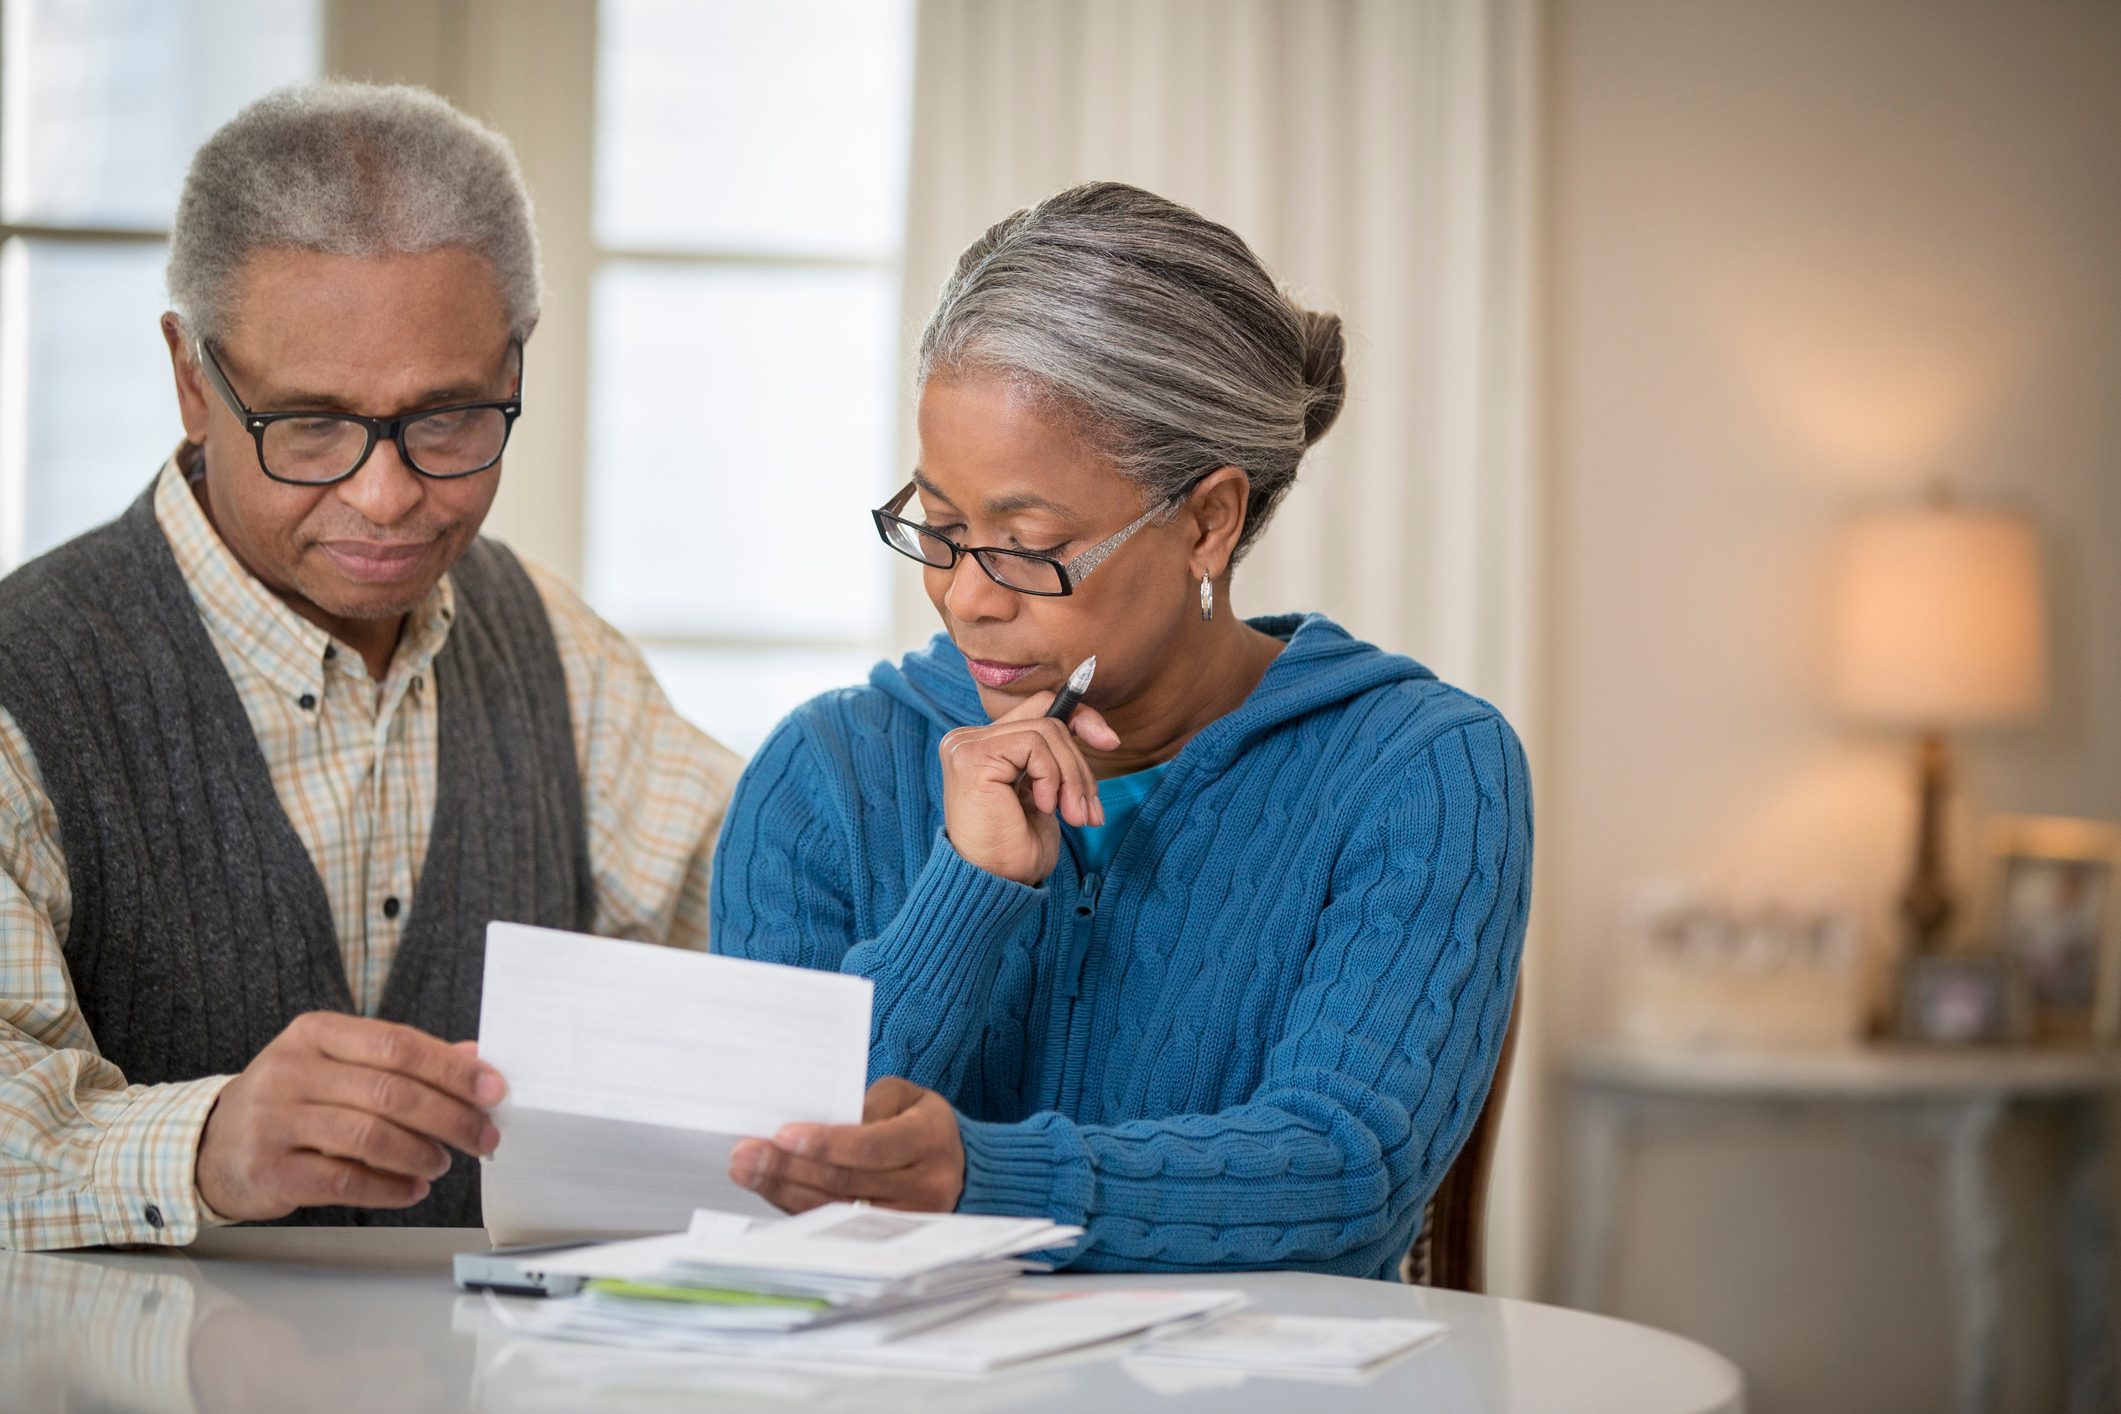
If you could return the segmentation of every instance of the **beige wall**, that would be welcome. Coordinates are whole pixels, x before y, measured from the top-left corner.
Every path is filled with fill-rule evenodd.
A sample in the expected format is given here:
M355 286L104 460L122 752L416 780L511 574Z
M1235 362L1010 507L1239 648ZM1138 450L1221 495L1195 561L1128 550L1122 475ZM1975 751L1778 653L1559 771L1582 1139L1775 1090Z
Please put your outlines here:
M1541 771L1542 890L1564 1038L1595 1033L1610 1017L1614 902L1631 877L1677 868L1734 881L1838 880L1862 903L1881 942L1910 839L1905 744L1841 727L1816 693L1820 561L1850 508L1912 496L1934 477L2026 505L2045 529L2055 632L2054 708L2037 728L1962 742L1961 880L1971 888L1973 829L1986 811L2070 813L2121 821L2121 4L1553 0L1547 39L1546 430L1551 499L1548 747ZM1931 1408L1944 1388L1914 1352L1949 1359L1930 1171L1898 1151L1863 1152L1827 1135L1825 1146L1740 1143L1647 1155L1631 1211L1620 1309L1709 1337L1751 1368L1760 1409ZM1849 1295L1812 1340L1779 1339L1758 1320L1801 1281L1839 1272ZM2036 1342L2013 1346L2012 1395L2036 1408L2049 1377ZM1687 1293L1730 1284L1743 1271L1761 1299L1726 1311ZM2048 1214L2022 1212L2020 1229L2044 1237Z

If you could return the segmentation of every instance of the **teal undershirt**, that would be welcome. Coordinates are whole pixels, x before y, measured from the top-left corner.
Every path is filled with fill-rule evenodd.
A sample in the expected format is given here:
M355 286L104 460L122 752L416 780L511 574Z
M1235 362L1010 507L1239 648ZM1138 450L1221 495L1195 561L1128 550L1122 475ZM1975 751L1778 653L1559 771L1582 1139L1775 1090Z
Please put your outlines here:
M1139 807L1153 792L1167 762L1138 772L1102 780L1097 783L1098 799L1104 808L1105 824L1093 827L1071 827L1078 857L1085 872L1105 873Z

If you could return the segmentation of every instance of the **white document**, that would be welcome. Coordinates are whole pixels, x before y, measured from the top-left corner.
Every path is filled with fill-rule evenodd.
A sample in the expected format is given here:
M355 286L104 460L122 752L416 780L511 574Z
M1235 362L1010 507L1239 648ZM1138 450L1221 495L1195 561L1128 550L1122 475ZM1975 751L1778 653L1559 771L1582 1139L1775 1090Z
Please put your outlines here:
M1163 1363L1203 1364L1225 1372L1238 1370L1256 1373L1311 1373L1354 1372L1443 1335L1447 1327L1436 1321L1384 1318L1345 1318L1260 1314L1231 1316L1208 1325L1168 1333L1139 1347L1130 1359Z
M1246 1299L1240 1291L1193 1288L1174 1290L1118 1289L1047 1293L1018 1292L998 1302L939 1306L896 1326L879 1330L874 1322L854 1321L790 1333L732 1332L646 1323L583 1307L577 1297L542 1303L504 1303L491 1298L490 1307L505 1326L528 1335L650 1349L687 1351L819 1367L974 1374L1135 1335L1176 1322L1209 1319L1242 1306Z
M482 1198L487 1231L496 1243L547 1242L682 1231L698 1207L762 1215L775 1212L764 1200L727 1180L730 1149L742 1137L769 1137L787 1123L854 1124L862 1117L873 986L866 979L496 922L488 930L478 1052L508 1080L508 1095L492 1116L503 1137L494 1156L482 1162Z
M1158 1290L1123 1288L1047 1294L1024 1292L957 1320L870 1349L857 1344L858 1333L832 1328L791 1338L789 1348L820 1359L845 1359L882 1368L981 1373L1029 1360L1095 1345L1178 1322L1210 1319L1246 1304L1241 1291L1212 1289Z
M916 1213L839 1202L790 1217L755 1219L725 1212L697 1211L685 1232L539 1254L539 1269L550 1274L682 1282L701 1279L700 1273L745 1274L776 1288L838 1287L913 1288L957 1272L990 1266L1029 1252L1070 1245L1083 1230L1045 1220L944 1213ZM709 1284L755 1289L739 1282L717 1279Z
M898 1211L838 1202L824 1205L780 1222L753 1224L740 1230L726 1225L709 1228L694 1223L678 1261L701 1268L802 1274L859 1281L898 1282L963 1263L1005 1257L1072 1243L1083 1230L1043 1219Z

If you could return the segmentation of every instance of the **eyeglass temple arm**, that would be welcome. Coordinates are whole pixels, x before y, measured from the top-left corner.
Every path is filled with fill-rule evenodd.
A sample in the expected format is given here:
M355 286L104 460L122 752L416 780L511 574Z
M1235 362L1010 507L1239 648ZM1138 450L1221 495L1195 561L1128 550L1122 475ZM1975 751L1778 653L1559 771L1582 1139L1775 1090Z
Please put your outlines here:
M1079 582L1115 551L1124 542L1155 517L1168 509L1176 502L1167 500L1153 506L1130 524L1062 565L1071 582Z

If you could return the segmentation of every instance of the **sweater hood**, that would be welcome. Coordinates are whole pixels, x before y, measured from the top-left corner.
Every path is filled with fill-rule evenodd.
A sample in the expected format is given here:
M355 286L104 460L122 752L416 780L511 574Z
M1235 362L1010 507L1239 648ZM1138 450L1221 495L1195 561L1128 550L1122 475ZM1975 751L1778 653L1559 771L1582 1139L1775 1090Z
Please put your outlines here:
M1260 735L1307 714L1340 704L1381 687L1400 682L1434 680L1434 673L1407 656L1387 652L1356 638L1322 613L1265 616L1247 620L1251 626L1287 643L1255 689L1240 706L1199 733L1183 754L1207 753L1217 758L1233 755ZM926 646L893 663L879 663L870 674L870 685L918 712L944 731L989 721L964 658L946 634L938 633Z

